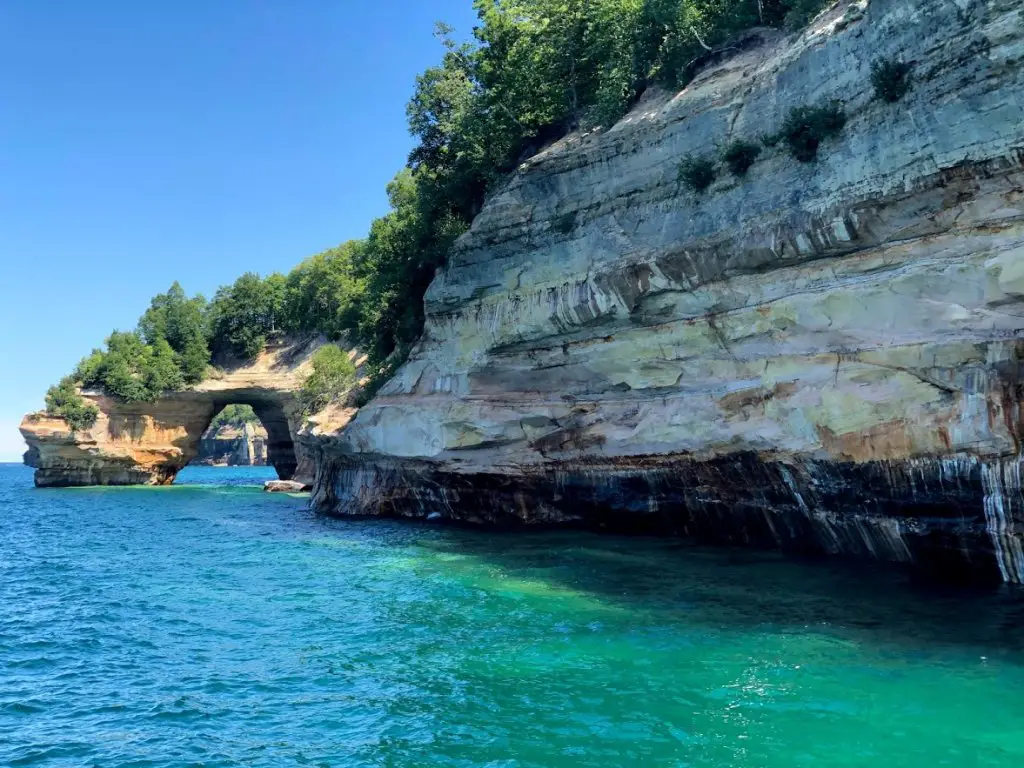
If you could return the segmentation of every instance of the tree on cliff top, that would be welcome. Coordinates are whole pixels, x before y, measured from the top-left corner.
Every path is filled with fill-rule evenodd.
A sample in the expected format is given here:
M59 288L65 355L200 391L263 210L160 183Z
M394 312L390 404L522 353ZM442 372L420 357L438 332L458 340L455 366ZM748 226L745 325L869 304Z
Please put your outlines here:
M148 344L154 345L161 339L165 340L175 353L184 382L189 384L201 382L210 359L210 352L207 342L208 333L206 311L208 306L205 299L201 294L189 299L179 283L175 281L167 293L159 294L152 299L150 306L139 321L139 329Z
M86 402L78 391L73 376L66 376L58 384L50 387L47 392L45 398L46 412L51 415L61 417L65 420L74 432L91 428L96 422L99 412L96 406Z
M315 255L302 262L286 276L282 325L286 331L299 333L303 332L322 333L333 340L358 327L361 297L364 290L364 278L356 272L364 242L350 241L339 246Z
M209 315L213 352L218 355L226 354L244 359L253 359L261 352L269 336L282 327L286 278L279 274L273 274L264 279L255 273L248 272L240 276L233 284L219 288L209 308Z
M157 338L155 344L147 344L139 332L115 332L108 337L105 351L95 351L78 365L75 376L84 386L101 388L110 394L126 401L153 401L165 391L181 389L185 382L175 353L166 339Z

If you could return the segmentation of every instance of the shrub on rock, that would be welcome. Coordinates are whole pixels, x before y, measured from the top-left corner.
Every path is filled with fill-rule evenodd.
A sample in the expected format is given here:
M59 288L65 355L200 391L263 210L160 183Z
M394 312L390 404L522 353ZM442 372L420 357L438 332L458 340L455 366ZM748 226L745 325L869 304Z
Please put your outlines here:
M46 412L53 416L62 417L75 432L91 428L95 424L99 412L96 406L85 401L78 391L73 377L67 375L56 385L50 387L45 396Z
M695 192L701 192L711 185L717 175L714 164L708 157L688 155L680 164L678 175L679 179Z
M739 177L745 175L761 153L761 148L756 144L738 139L729 144L723 154L723 159L733 175Z
M840 101L834 100L819 106L800 106L792 109L783 124L780 132L794 158L802 162L810 162L816 159L819 146L825 139L836 136L842 129L847 120Z

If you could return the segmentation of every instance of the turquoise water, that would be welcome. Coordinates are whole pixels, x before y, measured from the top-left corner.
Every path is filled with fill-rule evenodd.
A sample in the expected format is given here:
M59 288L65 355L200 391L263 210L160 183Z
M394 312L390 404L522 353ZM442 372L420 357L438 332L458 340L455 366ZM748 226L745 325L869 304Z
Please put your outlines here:
M0 765L91 766L843 766L1023 766L1024 758L1024 599L1016 592L948 592L917 586L902 574L834 563L793 563L760 553L708 551L676 542L560 533L507 535L379 521L331 521L309 514L300 498L264 494L252 484L267 476L263 470L194 469L182 474L184 486L158 489L34 490L29 469L0 466Z

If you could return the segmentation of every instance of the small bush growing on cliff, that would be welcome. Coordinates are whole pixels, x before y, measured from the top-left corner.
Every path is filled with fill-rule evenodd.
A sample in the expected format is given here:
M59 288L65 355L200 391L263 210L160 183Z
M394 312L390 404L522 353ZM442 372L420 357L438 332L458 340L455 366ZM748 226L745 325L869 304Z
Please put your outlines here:
M785 140L793 157L802 162L811 162L816 158L818 149L821 142L838 134L846 123L846 116L839 101L831 101L818 107L804 106L793 108L782 125L780 133Z
M355 382L356 367L347 353L335 345L325 345L315 352L312 359L312 370L306 379L300 391L300 399L305 413L314 413L322 409L332 401L339 399L346 395Z
M727 146L722 157L733 175L739 177L745 175L761 153L761 148L756 144L737 139Z
M706 157L689 155L680 163L678 174L679 179L695 192L702 192L713 183L716 176L716 170L713 161Z
M894 103L899 100L910 90L912 83L912 64L884 58L871 63L871 81L877 97L888 103Z
M75 432L91 428L95 424L99 412L96 406L86 402L78 391L73 377L67 375L58 384L50 387L45 396L46 413L55 416L62 417Z

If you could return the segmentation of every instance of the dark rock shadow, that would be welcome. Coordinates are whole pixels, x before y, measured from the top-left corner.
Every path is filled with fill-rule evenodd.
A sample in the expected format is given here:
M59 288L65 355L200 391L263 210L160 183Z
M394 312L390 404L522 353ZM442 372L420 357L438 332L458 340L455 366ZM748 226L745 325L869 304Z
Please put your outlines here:
M953 587L928 580L919 572L901 565L827 558L793 558L776 552L696 546L685 541L647 537L613 536L582 532L494 532L460 529L427 529L416 523L373 521L377 525L408 526L420 546L450 554L466 555L495 564L508 577L541 580L623 606L663 613L667 619L689 621L709 627L798 632L817 631L909 651L927 652L943 647L971 648L1024 664L1024 589L1012 587Z

